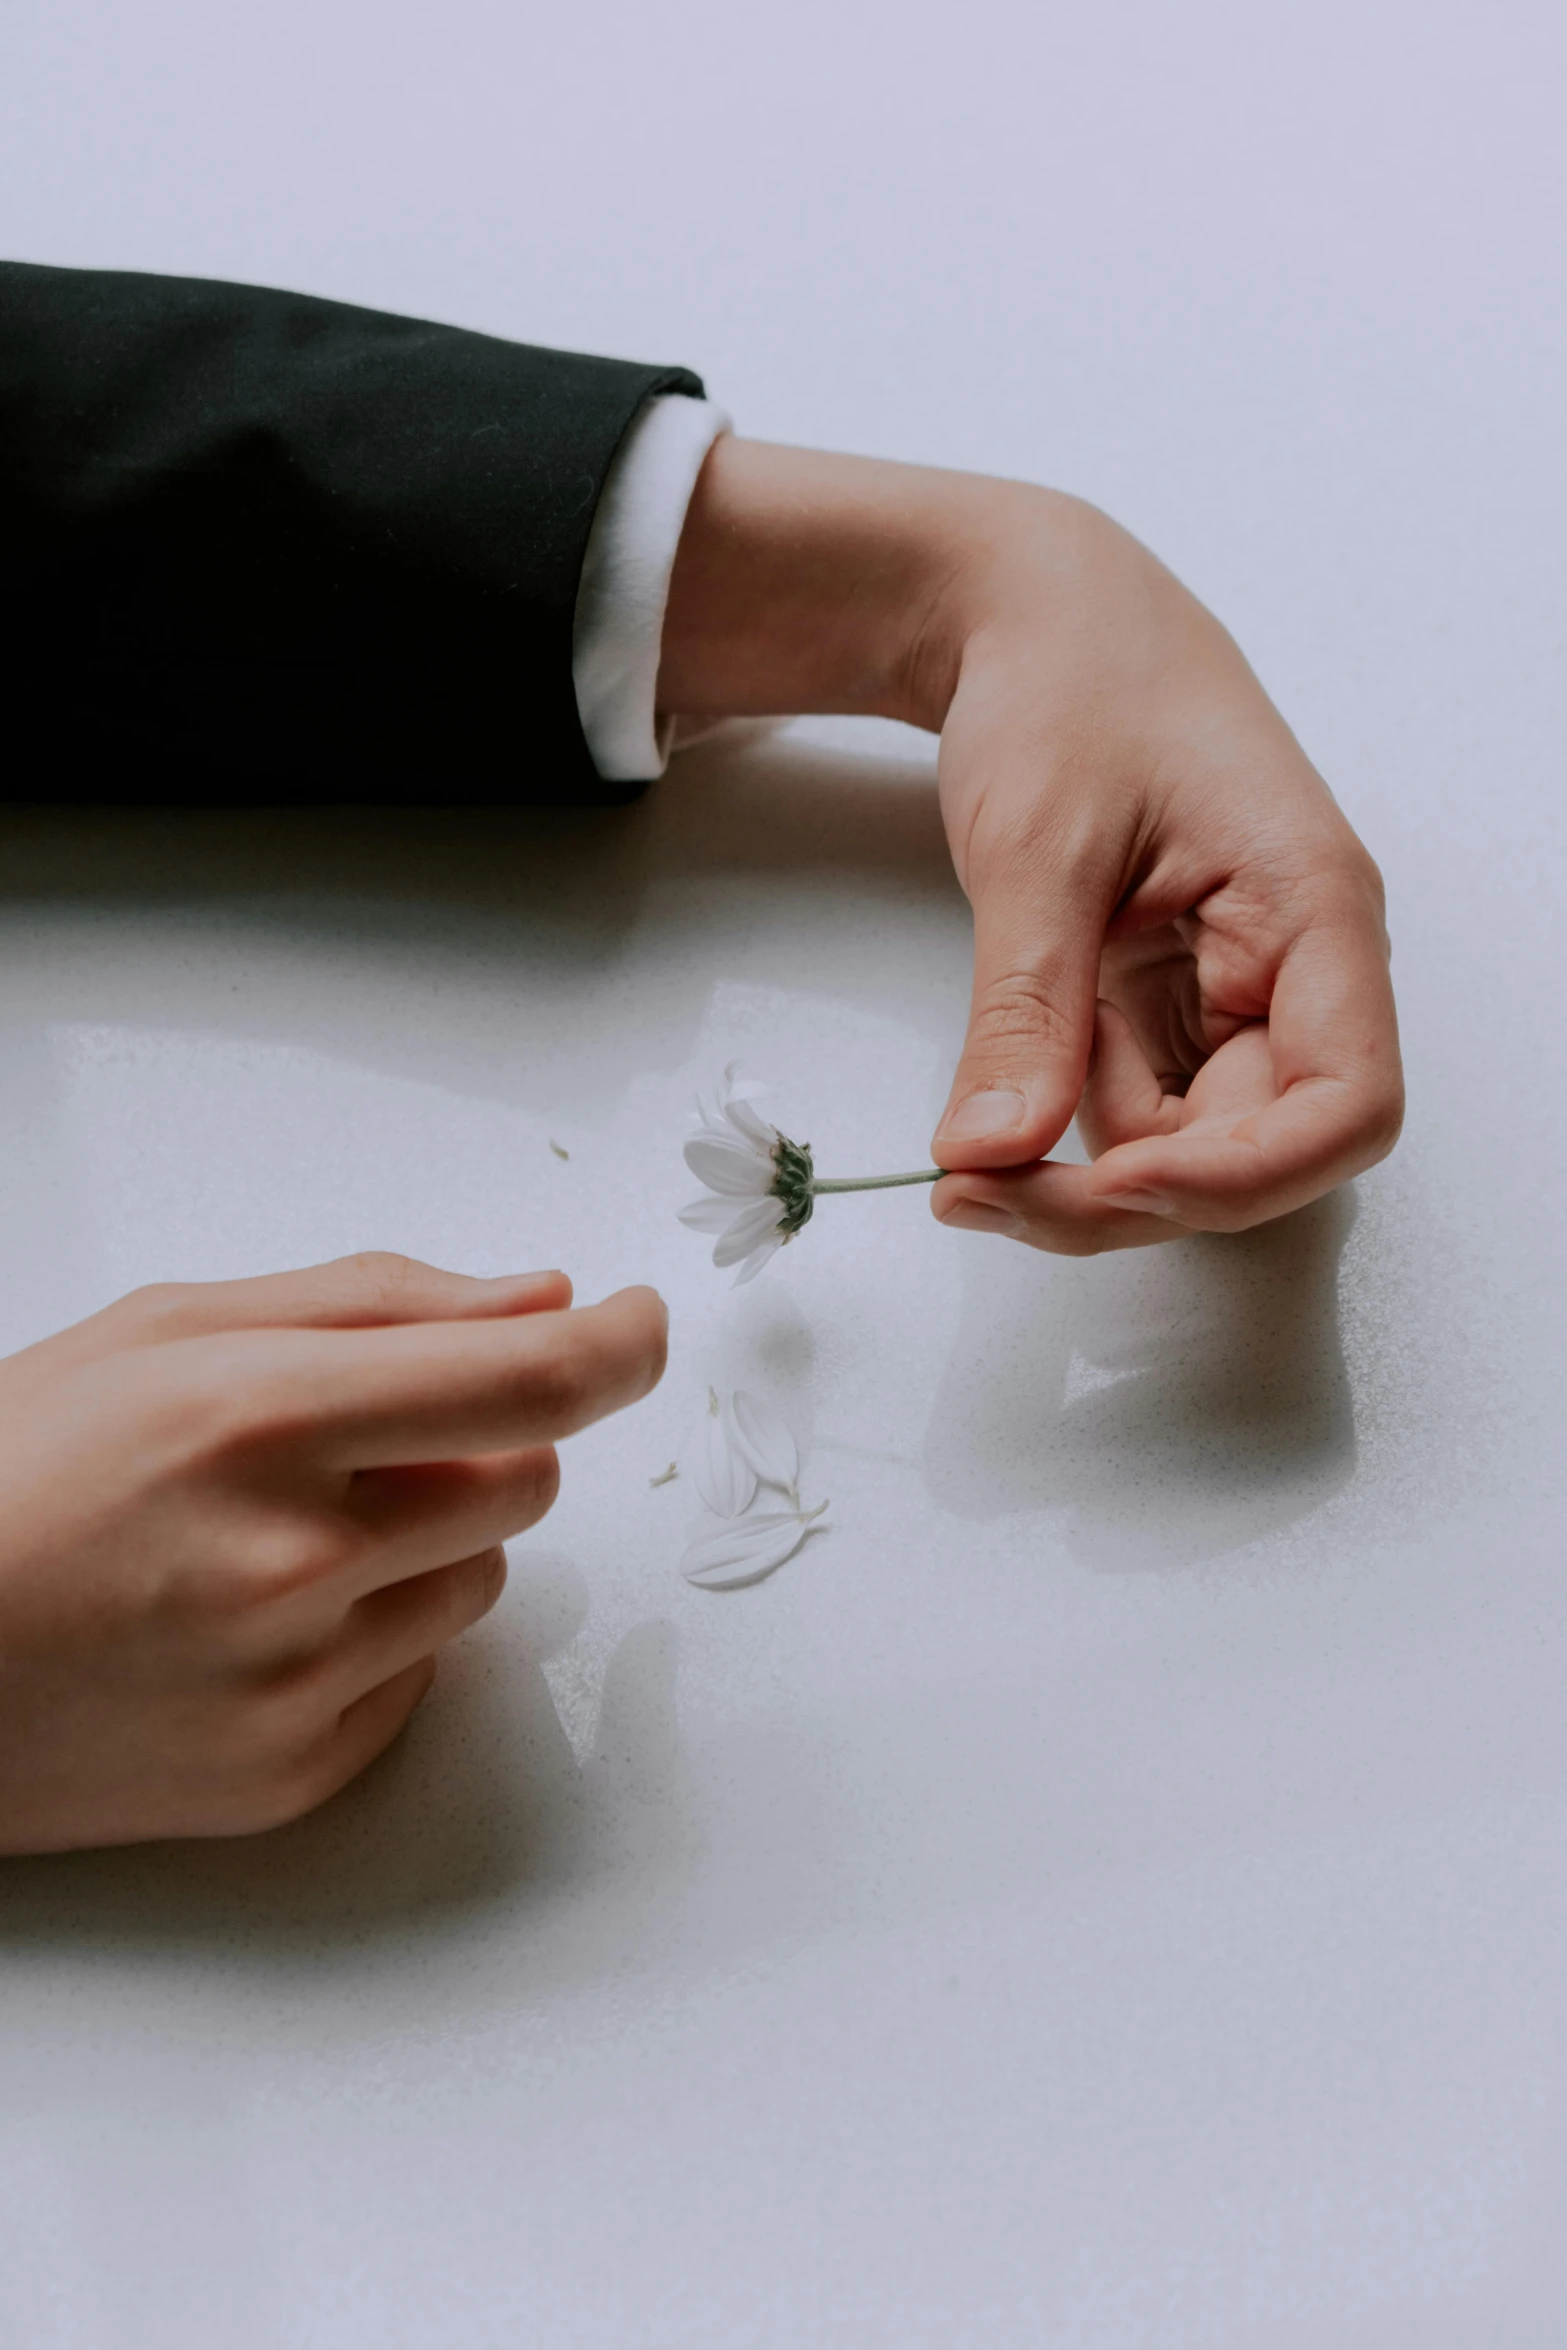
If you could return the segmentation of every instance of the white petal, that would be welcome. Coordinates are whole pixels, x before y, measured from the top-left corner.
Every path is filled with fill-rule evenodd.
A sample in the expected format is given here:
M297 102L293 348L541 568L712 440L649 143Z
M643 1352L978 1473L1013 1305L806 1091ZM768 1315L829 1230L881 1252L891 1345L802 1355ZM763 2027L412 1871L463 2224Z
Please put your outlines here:
M775 1173L770 1157L737 1140L724 1140L704 1135L688 1141L684 1147L685 1162L692 1172L713 1191L734 1198L758 1197L769 1190Z
M774 1197L769 1196L739 1208L713 1250L713 1264L721 1269L736 1264L759 1246L777 1235L783 1211L782 1203Z
M753 1103L765 1095L769 1089L766 1085L754 1080L737 1080L738 1062L731 1061L726 1067L715 1091L715 1103L720 1116L726 1115L731 1104L735 1102Z
M756 1495L757 1476L735 1440L731 1413L726 1405L704 1414L693 1476L702 1500L713 1513L726 1518L737 1518L749 1508Z
M695 1131L726 1139L732 1139L732 1131L725 1117L722 1100L712 1109L699 1094L696 1098L696 1115L694 1123Z
M703 1197L684 1206L678 1212L678 1220L691 1229L706 1232L718 1232L726 1228L737 1212L734 1199L707 1192Z
M770 1161L780 1137L777 1129L764 1119L742 1099L734 1096L727 1106L727 1117L730 1124L749 1144L765 1153Z
M705 1589L729 1590L760 1580L791 1558L810 1529L808 1523L798 1512L766 1513L739 1519L698 1537L689 1545L680 1563L685 1578Z
M737 1287L745 1284L756 1277L773 1255L783 1244L784 1235L780 1233L769 1237L747 1257L737 1272L733 1286Z
M735 1446L758 1479L791 1492L797 1487L800 1474L799 1450L795 1436L778 1413L764 1401L744 1391L737 1391L729 1402Z

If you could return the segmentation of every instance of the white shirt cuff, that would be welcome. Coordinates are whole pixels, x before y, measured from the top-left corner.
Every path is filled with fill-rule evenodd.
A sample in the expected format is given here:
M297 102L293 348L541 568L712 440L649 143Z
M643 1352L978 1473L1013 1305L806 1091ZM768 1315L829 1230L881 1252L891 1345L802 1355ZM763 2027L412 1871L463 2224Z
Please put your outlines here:
M664 618L674 557L695 482L709 449L731 421L713 402L667 393L648 400L632 424L612 461L593 521L574 613L573 676L580 719L593 763L605 781L645 781L662 774L669 752L672 721L658 722L655 705Z

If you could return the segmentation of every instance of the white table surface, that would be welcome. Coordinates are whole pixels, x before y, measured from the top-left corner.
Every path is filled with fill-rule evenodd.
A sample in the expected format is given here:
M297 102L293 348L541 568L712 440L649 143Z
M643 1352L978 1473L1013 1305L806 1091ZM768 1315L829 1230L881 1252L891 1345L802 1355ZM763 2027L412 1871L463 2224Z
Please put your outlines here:
M815 0L775 9L337 0L12 0L0 20L0 248L20 257L260 278L569 345L692 362L755 433L1023 473L1094 495L1153 542L1231 622L1388 871L1412 1092L1406 1142L1355 1194L1253 1237L1080 1266L940 1232L917 1193L833 1202L753 1289L732 1292L674 1220L688 1095L739 1054L831 1170L918 1163L963 1024L967 938L916 738L844 726L692 757L630 816L0 817L0 1342L19 1344L146 1278L221 1276L387 1245L476 1271L562 1261L588 1294L646 1276L671 1298L676 1344L658 1397L570 1447L564 1496L399 1749L322 1816L264 1840L0 1866L0 2335L19 2350L1034 2350L1554 2350L1567 2328L1567 1604L1563 1549L1564 340L1563 17L1550 5L1050 6ZM652 1490L714 1376L756 1385L799 1420L829 1528L768 1585L722 1600L678 1580L690 1481Z

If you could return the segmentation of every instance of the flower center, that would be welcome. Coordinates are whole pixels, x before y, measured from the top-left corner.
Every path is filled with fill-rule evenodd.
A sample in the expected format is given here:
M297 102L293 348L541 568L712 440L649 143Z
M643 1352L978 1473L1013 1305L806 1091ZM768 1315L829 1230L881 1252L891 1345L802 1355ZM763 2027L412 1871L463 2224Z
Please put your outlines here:
M793 1237L811 1218L814 1204L812 1186L814 1168L811 1148L780 1134L772 1155L775 1172L770 1191L784 1206L778 1225L786 1240Z

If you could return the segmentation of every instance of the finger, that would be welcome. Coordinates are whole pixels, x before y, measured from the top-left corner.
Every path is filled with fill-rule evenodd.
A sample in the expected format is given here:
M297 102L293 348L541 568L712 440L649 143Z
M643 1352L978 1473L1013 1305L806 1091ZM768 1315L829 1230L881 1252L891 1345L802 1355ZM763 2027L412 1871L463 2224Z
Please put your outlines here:
M667 1312L655 1291L634 1287L588 1309L530 1314L522 1317L356 1331L292 1332L277 1338L272 1365L248 1372L254 1414L303 1439L323 1464L358 1469L394 1464L444 1461L554 1442L643 1397L662 1375L667 1347ZM237 1357L234 1377L246 1376Z
M217 1331L271 1327L310 1328L360 1328L435 1321L456 1321L564 1309L572 1300L568 1276L556 1270L479 1279L451 1272L393 1252L362 1252L308 1268L226 1282L154 1285L135 1292L93 1319L96 1325L116 1323L121 1343L153 1343Z
M952 1229L997 1234L1053 1254L1080 1256L1163 1243L1182 1237L1184 1228L1170 1217L1115 1210L1085 1188L1093 1169L1047 1161L1027 1169L953 1175L933 1187L931 1207L937 1218Z
M1174 1131L1181 1121L1181 1097L1165 1092L1129 1020L1117 1007L1101 1000L1096 1011L1094 1056L1077 1114L1079 1131L1094 1157L1121 1142Z
M348 1512L369 1538L362 1559L350 1568L350 1579L366 1592L426 1573L451 1559L484 1552L538 1523L553 1505L559 1490L559 1464L554 1448L548 1445L425 1466L378 1468L356 1472L349 1487Z
M1194 947L1171 924L1115 941L1108 947L1101 965L1100 994L1124 1015L1159 1081L1179 1092L1181 1080L1189 1081L1219 1046L1255 1013L1221 1011L1211 996L1205 1000Z
M290 1774L286 1806L275 1815L283 1819L296 1817L319 1806L357 1776L397 1738L435 1678L435 1659L427 1655L348 1704L335 1726Z
M1106 1153L1091 1171L1091 1188L1100 1199L1124 1212L1168 1214L1189 1229L1240 1230L1305 1204L1386 1155L1397 1136L1404 1106L1396 1021L1385 950L1373 925L1343 921L1311 927L1294 942L1278 969L1266 1033L1276 1097L1239 1117L1205 1116L1170 1136L1131 1141Z
M480 1620L494 1607L506 1584L505 1552L497 1546L436 1568L366 1596L352 1607L337 1639L315 1669L338 1712L435 1652Z
M934 1137L933 1155L944 1168L1009 1166L1038 1158L1058 1140L1074 1114L1087 1071L1092 1037L1100 951L1119 884L1120 847L1072 802L1025 836L998 841L971 857L966 875L975 913L975 961L968 1033L947 1108Z

